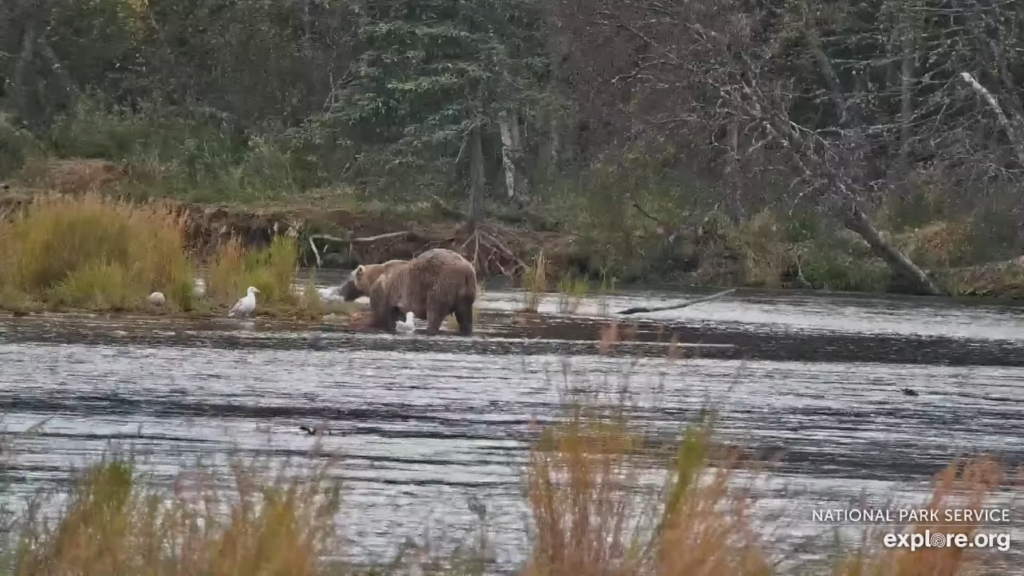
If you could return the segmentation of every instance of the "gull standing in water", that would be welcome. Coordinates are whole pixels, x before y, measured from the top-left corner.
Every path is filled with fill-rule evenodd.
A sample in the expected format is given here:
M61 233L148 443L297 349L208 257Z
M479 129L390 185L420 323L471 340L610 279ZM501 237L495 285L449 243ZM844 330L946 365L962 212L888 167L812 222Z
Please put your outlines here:
M228 314L229 317L248 317L255 310L256 304L255 294L260 292L257 288L250 286L247 290L247 295L237 301Z
M415 330L415 326L414 321L415 317L413 312L409 311L406 316L406 320L396 322L396 332L404 334L412 334Z

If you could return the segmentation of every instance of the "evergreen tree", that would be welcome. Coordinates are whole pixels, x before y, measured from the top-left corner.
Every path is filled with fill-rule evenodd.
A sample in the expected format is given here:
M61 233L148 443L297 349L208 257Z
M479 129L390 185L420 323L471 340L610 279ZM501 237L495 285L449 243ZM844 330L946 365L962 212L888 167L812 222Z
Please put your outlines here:
M472 165L483 160L480 148L489 125L511 109L516 109L536 96L535 85L546 64L538 37L539 19L533 6L525 0L367 0L361 7L363 20L358 30L362 53L334 104L330 108L327 120L339 127L358 148L378 150L376 157L407 172L411 164L452 175L452 168L468 162L470 181L482 177L483 167Z

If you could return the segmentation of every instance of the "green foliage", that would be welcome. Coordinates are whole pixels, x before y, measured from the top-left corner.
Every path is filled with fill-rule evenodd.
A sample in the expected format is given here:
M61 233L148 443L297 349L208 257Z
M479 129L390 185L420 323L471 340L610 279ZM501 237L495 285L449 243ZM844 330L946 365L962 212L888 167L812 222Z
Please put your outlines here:
M469 158L464 152L468 133L476 126L486 126L508 110L528 106L537 69L543 65L541 45L535 41L532 52L523 53L524 39L539 26L536 8L525 0L491 0L473 3L453 3L440 0L371 0L365 4L366 17L357 30L363 48L338 101L322 116L313 120L306 133L315 131L318 124L340 126L348 141L358 149L368 148L360 163L366 168L376 165L376 172L440 169L450 173L456 160ZM429 188L438 189L451 175Z
M504 188L505 160L515 167L531 211L551 218L543 227L575 237L572 267L613 273L624 281L693 279L773 285L788 275L792 253L819 251L806 273L822 286L878 285L881 275L864 282L847 282L845 270L876 259L831 241L837 223L829 207L795 190L824 176L805 177L789 146L767 132L764 118L774 118L835 143L878 226L925 267L963 266L1018 256L1024 248L1015 156L989 104L951 71L969 70L1008 110L1021 108L1008 73L1022 66L1018 15L1011 4L957 6L936 17L930 4L882 1L865 8L823 0L786 1L769 14L751 4L699 0L684 12L708 31L743 49L744 59L722 58L716 43L696 42L669 16L678 6L645 0L630 4L560 0L289 2L277 0L220 3L197 0L59 0L41 4L23 1L0 3L0 179L17 181L40 156L100 158L115 161L128 176L109 191L140 197L167 195L205 202L293 199L321 202L326 189L369 218L449 217L469 175L467 133L480 129L485 190ZM70 293L134 272L106 263L65 279ZM747 66L758 68L761 113L736 99ZM521 199L489 198L484 205L510 225L524 222ZM507 149L498 125L514 116L522 139ZM913 63L908 94L904 94L902 56L928 53ZM737 156L731 155L728 127L738 120ZM1001 69L987 65L993 48L1006 57ZM649 46L661 46L670 53L655 55ZM914 117L904 123L905 103Z
M892 282L892 273L886 265L874 256L863 242L846 232L832 230L831 235L817 238L805 249L800 252L801 270L805 280L816 289L840 291L885 292Z
M182 118L169 114L157 105L144 105L138 113L114 105L102 95L89 94L79 99L69 111L57 117L49 134L52 151L60 157L104 158L119 161L130 168L135 184L131 191L144 195L167 195L196 200L247 200L276 197L297 193L303 186L315 181L315 175L302 173L285 147L286 142L253 137L244 142L233 139L199 118Z
M676 152L673 148L657 149L646 152L637 145L619 159L610 159L593 165L578 179L565 178L552 183L545 198L555 218L565 223L565 227L581 237L574 245L573 257L596 279L603 270L627 282L643 279L678 279L691 268L695 249L692 232L711 214L715 205L715 191L702 180L673 167Z
M37 144L31 134L23 130L16 129L6 122L0 114L0 180L6 179L14 175L22 168L29 154L37 148Z

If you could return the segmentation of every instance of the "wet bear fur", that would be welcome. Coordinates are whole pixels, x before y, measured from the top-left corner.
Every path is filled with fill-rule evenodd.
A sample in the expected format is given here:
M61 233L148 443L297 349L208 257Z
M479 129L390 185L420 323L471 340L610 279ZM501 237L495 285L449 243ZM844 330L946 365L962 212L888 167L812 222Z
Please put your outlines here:
M390 260L381 264L360 265L351 273L348 280L341 285L340 290L340 294L346 302L353 301L363 296L369 296L370 287L384 274L388 271L393 269L397 266L407 263L407 260Z
M431 249L404 264L393 265L379 275L371 285L367 285L368 276L366 270L354 276L357 289L368 290L374 324L387 331L394 332L397 321L410 311L418 318L427 322L426 334L436 336L444 319L450 314L454 314L459 327L459 334L465 336L473 335L473 308L477 294L477 282L475 269L472 264L458 253L445 249Z

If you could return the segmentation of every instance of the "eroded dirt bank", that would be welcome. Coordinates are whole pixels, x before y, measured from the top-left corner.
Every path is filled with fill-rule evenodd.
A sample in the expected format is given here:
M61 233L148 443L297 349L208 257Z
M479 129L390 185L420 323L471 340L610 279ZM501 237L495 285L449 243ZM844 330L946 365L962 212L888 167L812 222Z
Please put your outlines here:
M257 206L222 204L204 204L166 199L159 199L183 220L188 246L200 260L207 260L222 243L237 237L246 248L258 248L268 245L274 236L282 234L297 238L300 248L300 260L303 265L330 268L348 268L362 263L411 258L429 248L441 247L455 250L477 263L478 269L487 276L514 275L541 249L545 249L551 268L558 269L570 265L573 249L573 241L558 233L540 232L494 223L485 223L472 232L465 231L457 219L433 218L428 222L403 220L384 214L362 214L349 209L318 205L311 201L292 203L269 203ZM86 170L80 165L76 166L76 174L50 177L44 186L33 187L5 185L0 195L0 219L11 218L40 194L49 193L76 195L113 186L117 179L117 169L105 162Z

